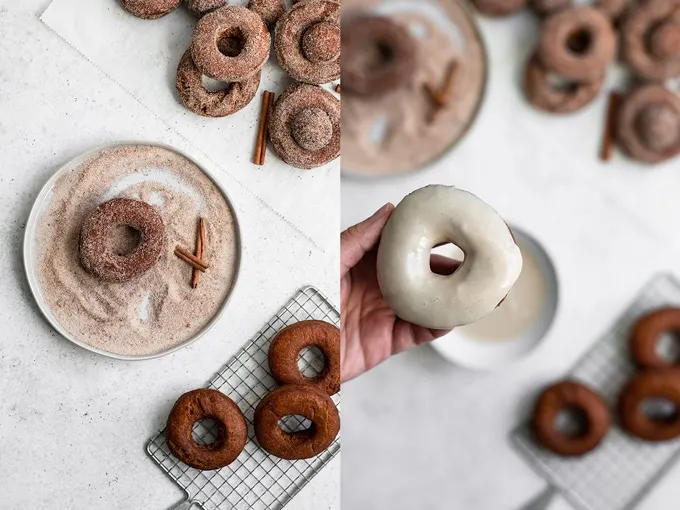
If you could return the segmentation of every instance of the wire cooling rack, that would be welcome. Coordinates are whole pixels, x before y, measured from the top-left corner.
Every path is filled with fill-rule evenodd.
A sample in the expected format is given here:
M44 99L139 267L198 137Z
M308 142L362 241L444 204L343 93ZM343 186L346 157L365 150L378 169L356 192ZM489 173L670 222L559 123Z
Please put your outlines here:
M680 452L680 439L662 443L651 443L638 440L626 434L615 424L610 430L602 444L592 452L580 458L567 458L561 457L539 447L532 438L529 426L525 423L512 433L511 438L520 451L540 474L557 490L561 491L574 507L584 510L627 510L633 508L673 463ZM680 306L680 284L673 276L664 274L655 277L645 285L630 307L626 310L617 322L575 366L569 376L588 385L600 394L609 406L616 422L616 405L620 389L635 371L628 349L628 341L632 326L642 315L664 306ZM663 346L668 351L673 349L669 344Z
M328 449L312 459L292 461L272 457L259 447L255 439L253 424L254 410L261 399L277 386L269 373L267 355L270 343L276 333L286 326L304 320L323 320L339 327L340 315L336 308L315 288L307 287L299 292L265 325L261 331L234 356L209 383L208 387L221 391L233 399L244 413L248 423L249 439L243 452L233 464L219 470L201 471L190 467L175 458L169 450L163 430L154 436L147 445L147 451L151 457L187 494L187 500L174 508L188 509L194 503L205 510L226 509L263 510L283 508L314 476L340 452L339 436ZM322 354L316 347L301 352L298 363L304 374L311 377L319 374L326 364ZM216 438L217 427L210 419L194 423L193 436L198 443L207 444ZM285 431L291 432L308 428L310 422L300 417L288 417L282 426ZM339 394L332 398L339 407Z

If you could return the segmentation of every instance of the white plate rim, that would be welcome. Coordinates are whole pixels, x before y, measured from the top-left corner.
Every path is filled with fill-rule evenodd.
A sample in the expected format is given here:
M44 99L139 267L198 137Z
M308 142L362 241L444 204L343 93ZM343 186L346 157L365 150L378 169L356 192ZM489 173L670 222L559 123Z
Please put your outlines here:
M86 350L109 358L126 361L141 361L159 358L171 354L196 342L215 326L225 311L236 289L240 274L243 251L243 242L239 220L235 206L228 193L215 178L213 173L195 155L167 144L153 141L119 141L100 145L78 155L59 167L43 186L32 205L26 225L23 242L23 266L32 296L37 304L43 317L60 335L74 344ZM41 289L34 265L33 248L32 244L40 215L43 202L52 190L57 180L65 173L73 169L96 154L105 150L123 146L149 146L165 149L184 157L196 165L210 180L224 197L232 213L236 234L237 258L233 281L226 297L215 314L203 328L190 338L178 345L154 354L132 356L113 353L92 346L77 339L60 324L41 295Z

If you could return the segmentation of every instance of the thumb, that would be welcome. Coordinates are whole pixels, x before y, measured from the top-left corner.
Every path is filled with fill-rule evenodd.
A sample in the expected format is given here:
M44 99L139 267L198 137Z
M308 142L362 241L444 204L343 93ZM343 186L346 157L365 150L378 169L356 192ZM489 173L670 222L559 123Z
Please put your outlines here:
M341 275L343 275L358 263L368 251L372 250L377 244L379 240L383 229L389 218L394 210L394 204L388 203L381 208L369 218L356 225L352 226L341 234Z

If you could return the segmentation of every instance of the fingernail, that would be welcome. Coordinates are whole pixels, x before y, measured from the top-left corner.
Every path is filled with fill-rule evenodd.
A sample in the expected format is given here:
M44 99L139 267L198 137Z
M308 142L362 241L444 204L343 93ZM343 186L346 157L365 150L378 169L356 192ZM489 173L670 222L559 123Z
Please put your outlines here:
M382 217L390 210L394 207L391 203L388 203L384 205L372 215L370 219L374 220L378 219Z

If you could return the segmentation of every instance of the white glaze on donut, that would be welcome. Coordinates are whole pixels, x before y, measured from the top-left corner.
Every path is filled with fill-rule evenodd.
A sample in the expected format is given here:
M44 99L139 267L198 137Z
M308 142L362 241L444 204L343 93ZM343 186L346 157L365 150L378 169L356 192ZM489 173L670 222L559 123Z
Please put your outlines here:
M397 315L404 320L431 329L449 329L476 321L493 311L508 293L519 276L522 266L521 253L507 225L497 212L473 194L450 186L432 185L417 190L405 197L395 210L383 231L378 253L377 267L379 284L383 295ZM433 247L449 242L458 246L465 254L465 262L451 275L446 276L433 273L430 268L430 255Z

